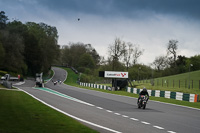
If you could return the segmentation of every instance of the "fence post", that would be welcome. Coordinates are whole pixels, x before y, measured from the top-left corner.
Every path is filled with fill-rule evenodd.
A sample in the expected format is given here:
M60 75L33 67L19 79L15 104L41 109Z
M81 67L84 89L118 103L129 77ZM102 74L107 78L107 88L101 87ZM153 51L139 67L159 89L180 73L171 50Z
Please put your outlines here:
M200 88L200 79L199 81L199 90Z
M159 84L159 80L157 78L157 87Z
M192 90L193 88L193 79L192 81Z
M169 81L167 79L167 86L168 88L168 83Z
M187 88L187 80L185 80L185 88Z

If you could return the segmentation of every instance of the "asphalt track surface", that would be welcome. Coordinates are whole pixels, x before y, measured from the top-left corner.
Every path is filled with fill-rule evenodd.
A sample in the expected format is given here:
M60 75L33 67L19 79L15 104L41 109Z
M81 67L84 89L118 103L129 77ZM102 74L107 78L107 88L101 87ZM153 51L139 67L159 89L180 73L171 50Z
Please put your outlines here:
M62 83L60 84L54 85L52 81L45 84L45 88L34 88L35 82L30 80L27 80L24 85L16 86L41 101L71 117L75 118L85 125L98 131L104 133L110 132L121 133L119 132L128 133L168 133L200 133L200 110L186 107L179 106L157 102L149 100L146 109L138 109L136 103L138 99L124 96L120 96L96 91L92 90L83 89L66 85ZM52 80L54 81L58 80L65 81L67 74L65 70L58 68L53 68L55 74Z

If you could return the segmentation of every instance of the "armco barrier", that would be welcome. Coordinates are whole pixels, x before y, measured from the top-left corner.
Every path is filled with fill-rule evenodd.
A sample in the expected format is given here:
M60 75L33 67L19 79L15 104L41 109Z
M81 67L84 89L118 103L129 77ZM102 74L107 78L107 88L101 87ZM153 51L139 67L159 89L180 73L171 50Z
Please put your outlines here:
M182 101L197 102L199 101L199 95L195 94L189 94L178 92L165 91L155 90L147 90L150 96L160 97L164 97L167 98L174 99ZM143 90L141 89L140 89L128 87L127 90L127 92L131 93L138 94Z
M108 86L95 84L91 83L86 83L80 82L80 84L78 85L82 86L94 88L106 90L110 90L111 92L112 88Z

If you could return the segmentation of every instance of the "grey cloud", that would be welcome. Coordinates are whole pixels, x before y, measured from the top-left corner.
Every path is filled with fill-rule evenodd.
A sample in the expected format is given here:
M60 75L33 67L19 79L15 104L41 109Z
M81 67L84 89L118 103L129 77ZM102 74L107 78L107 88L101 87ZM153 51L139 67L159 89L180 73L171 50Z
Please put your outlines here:
M117 17L118 16L129 17L131 18L140 16L142 12L144 16L148 16L150 14L148 13L165 14L169 15L182 16L188 18L196 19L200 19L200 1L198 0L30 0L5 0L7 1L0 0L4 3L9 4L9 3L13 5L23 5L27 7L35 6L39 6L47 8L51 11L56 12L63 15L67 14L68 15L72 14L71 15L79 13L86 14L96 15L100 16L109 17L113 16Z
M142 11L151 12L165 14L179 15L181 16L190 17L196 19L200 19L200 1L196 0L38 0L38 3L43 5L50 9L50 10L54 10L61 13L66 13L71 12L69 13L77 12L82 13L99 15L106 16L115 16L120 15L130 17L135 17L133 16L138 14L136 13Z

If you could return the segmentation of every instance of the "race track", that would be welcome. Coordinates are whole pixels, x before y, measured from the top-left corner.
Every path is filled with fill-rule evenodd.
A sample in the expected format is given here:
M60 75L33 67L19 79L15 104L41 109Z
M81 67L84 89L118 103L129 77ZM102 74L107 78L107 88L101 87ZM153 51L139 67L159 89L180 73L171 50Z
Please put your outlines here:
M106 93L69 86L64 84L60 84L54 85L52 81L47 83L44 88L34 88L34 81L26 81L26 83L17 87L28 93L56 109L57 109L78 120L82 123L100 132L105 133L109 132L138 133L144 132L153 133L200 133L200 110L196 109L179 106L157 102L149 100L146 109L138 109L136 105L137 99L124 96L120 96ZM64 81L67 75L66 71L62 69L53 67L55 74L52 80L54 81L59 80Z

